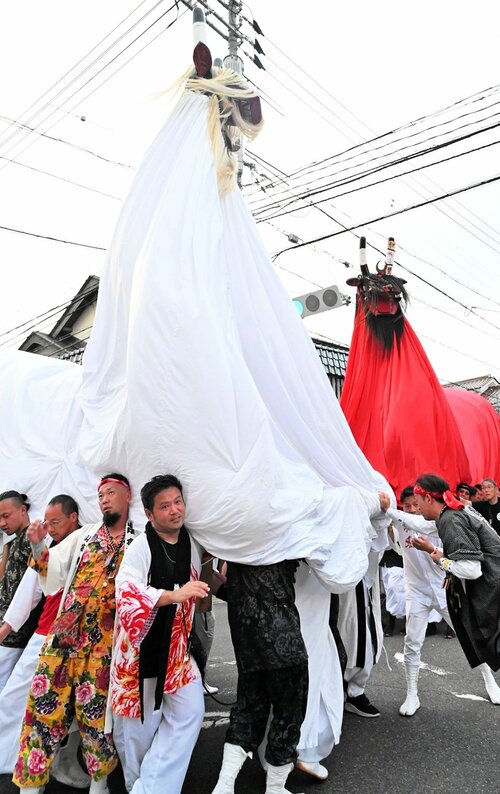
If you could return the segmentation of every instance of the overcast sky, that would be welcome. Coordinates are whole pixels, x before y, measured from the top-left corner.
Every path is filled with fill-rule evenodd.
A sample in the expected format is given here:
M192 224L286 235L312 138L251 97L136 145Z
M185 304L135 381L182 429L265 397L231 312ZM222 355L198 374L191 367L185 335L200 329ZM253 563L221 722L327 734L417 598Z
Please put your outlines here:
M140 159L168 113L168 99L158 96L190 63L192 47L191 14L182 3L118 0L88 0L85 4L25 1L5 3L0 42L0 65L3 76L0 106L0 226L106 249L109 244L122 200ZM253 47L246 41L242 47L246 74L260 86L272 104L264 103L266 127L249 149L285 175L420 118L424 120L387 141L447 120L448 126L435 129L437 144L466 121L470 132L498 123L500 27L498 2L481 0L468 5L447 0L409 4L387 0L376 4L363 0L340 4L312 0L300 5L256 0L242 11L249 20L254 16L265 35L259 38L265 72L248 62ZM259 228L272 255L289 246L288 233L306 241L339 231L338 219L347 226L359 225L370 244L383 249L387 235L396 237L398 261L416 275L395 267L395 273L406 278L413 301L407 313L441 379L452 380L490 373L500 376L500 181L376 223L367 222L433 197L500 175L499 134L496 128L412 162L412 168L491 143L489 147L410 176L341 196L339 190L321 206L335 221L311 206L273 218L262 212ZM100 274L106 257L102 251L0 229L4 273L0 334L71 298L89 274ZM291 297L335 283L346 293L345 279L353 274L338 259L358 267L358 238L348 233L280 255L274 263ZM353 325L353 305L307 320L309 330L348 345ZM266 166L245 175L245 192L252 210L271 202L273 191ZM355 150L359 159L350 161L354 175L361 164L378 163L372 146ZM209 31L213 56L227 54L226 41ZM337 174L341 167L337 160L308 178ZM285 179L280 198L290 197L300 183ZM23 132L14 119L60 140ZM17 337L1 336L0 342L20 343L30 328L28 324ZM218 1L209 3L225 19L226 11ZM253 31L246 21L241 30L253 40ZM371 269L381 255L369 251ZM42 326L47 331L55 322L54 316ZM432 115L451 105L448 114ZM398 174L395 169L378 177ZM391 146L395 153L404 143Z

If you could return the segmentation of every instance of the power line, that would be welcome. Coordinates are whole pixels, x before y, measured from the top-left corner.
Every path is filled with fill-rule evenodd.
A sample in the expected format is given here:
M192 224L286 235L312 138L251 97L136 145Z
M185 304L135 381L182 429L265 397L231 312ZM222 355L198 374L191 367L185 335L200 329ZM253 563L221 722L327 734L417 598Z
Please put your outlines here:
M93 66L106 55L127 35L136 27L158 6L166 0L160 0L127 30L123 33L103 52L89 64L54 96L25 121L28 123L45 110L56 99L69 88ZM116 31L144 4L144 0L102 39L84 56L36 100L18 117L17 122L55 88L81 64ZM0 145L8 143L15 134L2 141L0 135Z
M374 166L361 173L334 181L327 185L319 187L314 190L308 190L303 194L299 194L295 200L299 200L305 197L309 200L313 197L330 191L336 187L352 184L356 182L397 165L402 165L420 157L426 156L440 150L464 141L484 132L489 132L500 127L500 121L490 126L428 148L422 151L413 153L393 162ZM405 175L432 167L495 145L500 141L495 141L488 144L429 163L403 173ZM267 205L257 207L256 212L263 212L280 206L278 193L278 200L272 202ZM362 189L400 178L401 174L396 174L358 189Z
M369 159L364 161L333 172L319 176L307 182L297 183L293 176L290 179L290 183L297 189L304 189L312 185L320 185L321 181L332 178L332 177L349 170L360 169L368 163L372 163L373 159L370 153ZM387 158L399 155L408 148L415 148L416 145L420 146L440 136L432 136L407 147L400 147L397 151L392 150L381 155L375 159L382 161L383 158ZM337 166L360 157L361 153L342 159L337 159L334 166ZM470 123L446 132L445 134L449 135L471 126L472 122ZM493 127L489 126L472 132L477 135L483 131L489 131L495 128L495 124ZM500 113L496 113L478 122L474 122L474 124L482 123L497 117ZM423 153L431 152L440 146L424 148ZM467 139L464 137L460 137L447 142L450 143ZM410 155L410 158L419 155L415 152ZM394 164L389 162L388 167ZM405 158L399 162L405 162ZM337 156L340 158L342 153ZM441 147L446 144L440 144ZM403 176L406 175L403 171Z
M45 132L41 132L37 129L12 119L6 116L0 115L0 119L16 125L23 129L28 130L38 136L54 142L61 143L74 149L93 156L107 163L119 166L126 169L135 170L133 166L129 165L113 160L86 148L61 138L56 137L49 135Z
M16 335L20 336L30 332L58 314L69 306L75 302L75 296L70 299L47 310L37 315L10 329L0 333L0 338L20 330L20 328L24 330ZM95 287L92 287L78 294L77 300L80 300L91 294L95 291ZM33 322L34 324L28 328L24 327ZM36 323L37 319L41 322Z
M500 306L494 299L481 293L473 287L465 284L436 265L407 250L403 246L399 245L400 250L415 258L438 271L454 282L483 298ZM316 210L340 226L345 231L349 231L349 227L333 216L322 207L310 202L306 206ZM385 253L383 252L371 243L367 242L368 246L382 255ZM434 290L435 289L435 285L428 282L420 276L416 276ZM445 294L451 301L456 302L448 293L438 290L441 294ZM383 236L378 232L372 229L371 231L378 236ZM359 239L359 235L352 231L353 236ZM271 222L265 219L259 222L271 223ZM268 163L266 167L276 168ZM293 191L288 187L289 192L294 195ZM477 315L483 322L485 320L479 315ZM413 272L407 268L408 272L413 273ZM350 216L344 213L351 220ZM469 307L464 307L468 310L469 310ZM461 302L460 306L464 306ZM401 264L397 262L394 264ZM265 188L262 189L266 192ZM293 247L297 247L295 244Z
M56 108L60 110L64 104L68 103L74 96L82 91L85 87L87 85L94 80L130 47L134 44L175 7L178 12L178 4L177 0L174 0L173 4L151 24L130 42L116 55L109 61L82 85L78 88ZM61 90L56 96L57 97L73 84L78 79L82 76L108 52L115 46L116 42L115 42L89 66L79 75L70 82L67 87ZM121 65L112 75L101 83L98 87L99 88L120 70L145 48L144 46L143 48L133 55L126 63ZM38 123L38 126L46 121L55 114L56 110L52 110L47 116ZM17 142L4 153L7 154L31 133L28 132L21 140ZM95 91L92 91L74 105L72 109L90 96ZM128 33L140 23L136 23L125 33ZM175 20L164 29L167 30L178 18L178 13ZM32 140L21 152L25 151L33 142ZM165 0L160 0L154 7L155 8ZM51 129L57 123L57 121L46 129ZM121 34L123 35L117 40L119 41L127 34ZM139 22L153 10L152 8ZM150 42L145 46L149 46Z
M453 302L465 309L470 313L483 321L486 321L477 312L473 311L474 307L469 307L454 298L408 268L396 260L394 264L399 266L424 283L439 292ZM456 316L439 307L432 305L425 301L414 296L409 300L419 302L431 309L443 314L466 325L469 329L477 331L487 336L491 339L491 333L483 330L473 325L462 318ZM338 258L326 251L321 251L314 246L310 246L313 250L319 253L323 253L348 268L353 268L353 265L346 261ZM288 268L281 267L286 271L320 288L323 286ZM283 230L268 222L274 228L289 239L289 234ZM368 245L383 256L384 252L369 243ZM499 326L492 326L500 330Z
M17 160L0 155L0 160L2 160L41 174L57 180L98 194L121 202L122 198L105 192L100 190L52 173L21 162Z
M8 231L10 232L50 241L62 243L100 251L106 251L106 248L89 244L73 241L51 236L31 232L7 226L0 225L0 230Z

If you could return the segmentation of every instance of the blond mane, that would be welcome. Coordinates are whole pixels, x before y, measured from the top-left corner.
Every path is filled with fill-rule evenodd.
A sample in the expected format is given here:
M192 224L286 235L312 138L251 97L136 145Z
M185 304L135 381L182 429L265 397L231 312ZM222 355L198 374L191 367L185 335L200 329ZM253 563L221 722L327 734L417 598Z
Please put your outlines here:
M199 78L192 66L171 88L178 91L189 91L209 95L207 129L215 162L219 194L223 196L237 187L236 179L238 163L235 153L239 147L239 139L242 135L249 140L253 140L263 127L263 119L256 125L243 118L236 100L257 97L257 93L242 76L229 69L212 67L212 78Z

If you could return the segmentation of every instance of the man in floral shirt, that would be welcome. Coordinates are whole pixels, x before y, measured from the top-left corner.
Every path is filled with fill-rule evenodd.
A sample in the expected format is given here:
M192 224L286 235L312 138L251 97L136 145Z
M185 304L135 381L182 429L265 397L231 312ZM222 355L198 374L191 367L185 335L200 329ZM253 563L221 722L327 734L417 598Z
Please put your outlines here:
M33 522L28 532L42 588L48 595L64 588L59 612L42 648L37 669L31 685L13 780L25 794L40 794L48 780L53 759L74 718L77 722L82 739L82 751L91 781L90 794L106 791L108 775L116 765L117 757L110 735L105 732L105 722L115 609L115 577L122 559L125 547L133 538L133 530L127 523L131 495L128 481L123 475L114 473L103 477L98 488L98 499L103 518L97 524L85 526L70 535L53 549L45 547L46 528L38 521Z
M145 531L131 544L117 578L117 607L118 619L111 675L110 697L114 718L114 738L124 771L126 787L135 794L155 794L160 790L173 794L180 793L193 748L199 733L204 713L203 691L200 672L192 654L190 642L195 600L208 594L208 585L200 580L201 551L184 526L185 505L180 481L172 475L159 475L142 487L141 496L148 521Z
M4 616L13 598L27 568L31 550L27 534L27 530L30 523L28 513L30 505L25 494L12 490L0 494L0 530L4 532L9 536L14 536L10 544L9 554L3 578L0 583L0 623L4 621ZM31 637L37 624L41 609L41 605L32 610L27 619L19 629L10 633L0 644L0 692L2 691L15 665Z

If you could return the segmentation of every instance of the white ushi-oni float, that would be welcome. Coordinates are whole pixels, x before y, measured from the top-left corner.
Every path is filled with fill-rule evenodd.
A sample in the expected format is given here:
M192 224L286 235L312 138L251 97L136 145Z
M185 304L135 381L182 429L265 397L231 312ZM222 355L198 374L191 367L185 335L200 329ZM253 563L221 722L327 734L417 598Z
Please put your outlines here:
M343 692L338 653L328 626L330 594L352 588L378 560L378 551L386 546L386 521L379 511L379 490L391 492L384 478L371 467L356 444L307 332L275 273L236 183L236 160L231 148L235 133L253 137L262 125L248 120L255 108L256 92L236 73L209 67L184 75L181 99L144 158L123 207L102 274L95 323L81 366L20 352L2 355L1 403L4 413L0 470L4 489L16 488L30 495L33 516L41 515L47 500L57 493L70 493L80 504L82 523L99 519L95 487L102 474L117 470L129 477L133 491L132 518L140 526L145 520L139 497L140 486L154 474L172 472L183 481L187 503L186 523L197 542L219 558L251 564L266 564L288 559L304 559L297 573L296 597L309 656L310 689L299 749L327 754L339 739L343 707Z
M188 527L202 546L221 558L260 565L288 558L306 558L330 590L339 592L354 585L366 572L369 548L385 546L385 521L378 515L378 490L389 491L386 481L372 469L356 445L310 339L274 271L236 184L236 163L230 142L235 132L251 137L261 126L247 121L241 111L256 95L242 77L228 70L212 68L209 76L201 79L193 69L183 78L184 90L176 108L148 151L124 203L102 275L95 324L81 366L19 352L2 355L3 456L0 464L3 486L28 492L36 516L55 493L68 492L79 501L83 522L99 518L95 487L100 475L116 469L130 477L134 496L132 516L138 525L145 522L138 496L141 485L155 473L176 473L185 486Z

